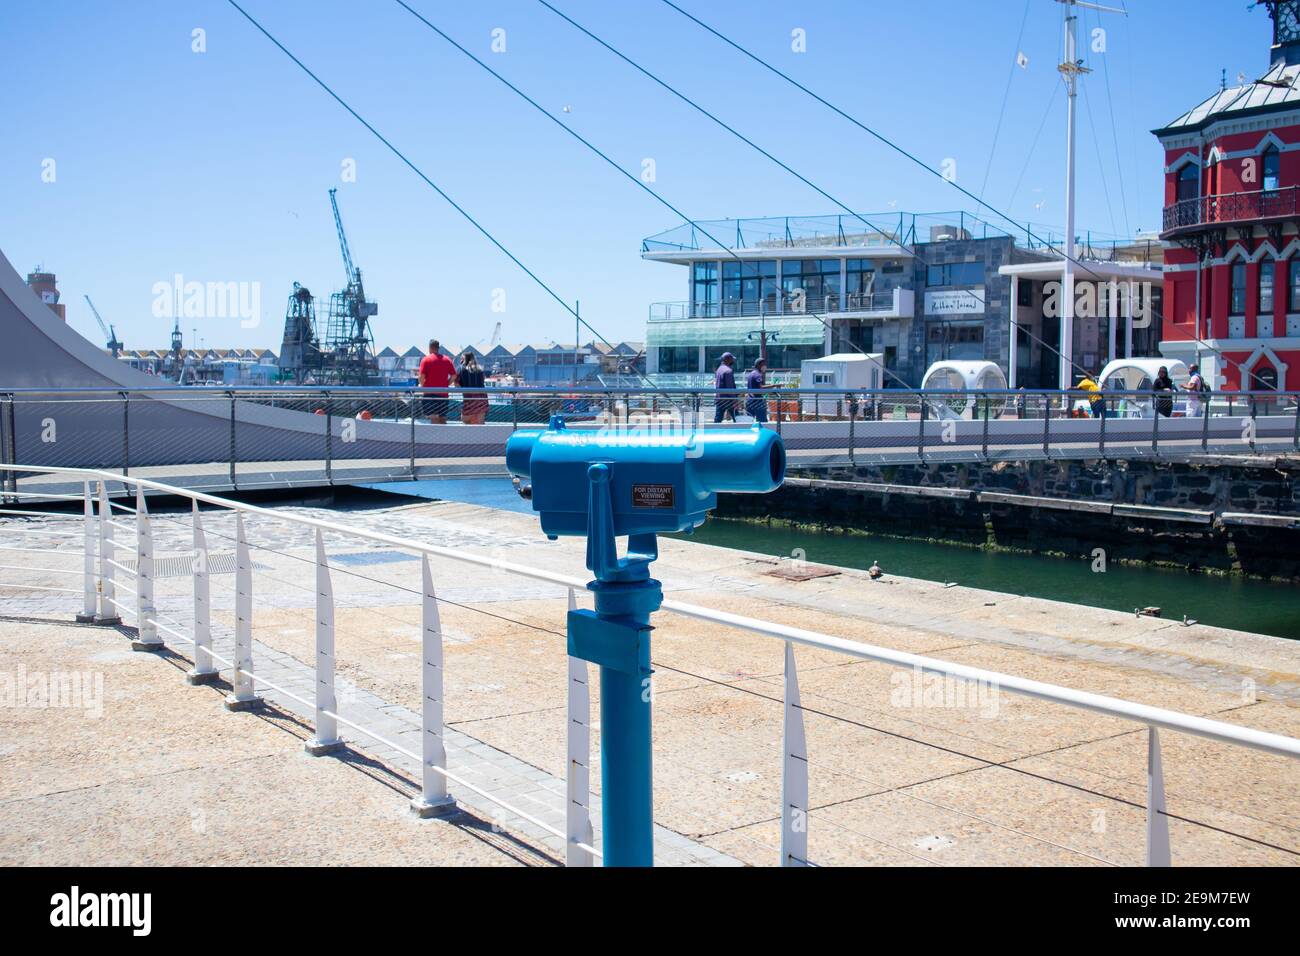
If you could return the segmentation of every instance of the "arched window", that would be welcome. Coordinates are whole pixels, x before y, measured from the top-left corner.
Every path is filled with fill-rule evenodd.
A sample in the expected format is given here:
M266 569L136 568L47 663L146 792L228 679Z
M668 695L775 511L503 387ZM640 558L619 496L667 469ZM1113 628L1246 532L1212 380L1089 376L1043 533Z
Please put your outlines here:
M1261 158L1262 176L1262 189L1267 192L1275 191L1280 188L1280 153L1276 145L1270 145L1263 153Z
M1253 368L1250 375L1250 391L1257 391L1270 390L1275 392L1278 388L1278 374L1276 369L1266 361L1262 361Z
M1193 163L1189 162L1178 171L1176 182L1176 201L1181 202L1198 198L1199 191L1198 186L1199 168Z

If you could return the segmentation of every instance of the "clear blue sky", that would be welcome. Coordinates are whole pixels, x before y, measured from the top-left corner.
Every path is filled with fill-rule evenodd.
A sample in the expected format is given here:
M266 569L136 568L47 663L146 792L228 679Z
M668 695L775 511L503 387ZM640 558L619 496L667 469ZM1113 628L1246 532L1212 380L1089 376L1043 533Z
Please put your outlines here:
M181 272L188 281L261 283L261 323L246 329L234 318L181 321L187 345L194 325L207 346L280 346L285 300L296 279L323 297L344 279L326 190L336 185L354 257L380 310L375 324L378 343L401 348L435 334L450 345L484 341L500 319L505 342L573 340L572 319L222 0L4 1L0 9L0 247L21 273L40 263L57 274L72 326L101 341L82 294L87 292L129 347L167 347L171 321L152 316L153 285ZM642 339L649 302L686 297L684 269L640 260L639 240L676 224L674 217L395 4L382 0L243 0L245 7L547 282L610 340ZM960 183L985 197L1022 221L1063 223L1064 96L1058 93L1032 157L1028 155L1058 79L1062 10L1053 0L1029 0L1022 43L1029 67L1012 71L1024 0L679 0L690 10L935 165L954 158ZM660 193L695 219L835 212L830 203L678 101L532 0L411 3L635 174L653 157ZM1103 15L1107 53L1083 52L1092 72L1079 111L1079 228L1107 234L1159 227L1161 158L1152 130L1216 90L1221 70L1254 78L1266 68L1271 25L1264 10L1210 0L1127 0L1129 19ZM957 209L965 199L654 0L554 0L555 5L675 85L858 211ZM1006 114L991 168L989 150L1010 73ZM344 159L356 160L356 183L339 182ZM506 53L491 53L493 28L505 29ZM206 53L191 52L193 29L206 30ZM806 30L807 52L790 50L795 28ZM45 159L55 159L56 182L41 182ZM492 312L493 289L505 289L505 312Z

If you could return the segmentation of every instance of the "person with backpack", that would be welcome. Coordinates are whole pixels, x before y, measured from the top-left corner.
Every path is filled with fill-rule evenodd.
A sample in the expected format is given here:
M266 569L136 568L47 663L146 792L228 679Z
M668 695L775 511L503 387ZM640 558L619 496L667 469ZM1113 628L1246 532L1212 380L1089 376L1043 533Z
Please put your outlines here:
M482 391L464 391L462 395L461 419L463 424L470 425L484 424L488 411L488 402L487 393ZM485 374L472 351L466 351L462 358L462 363L456 374L456 385L462 389L482 389L485 385Z
M1189 368L1190 377L1183 388L1188 392L1186 413L1188 417L1200 417L1202 413L1202 395L1210 390L1205 382L1198 365L1194 363Z

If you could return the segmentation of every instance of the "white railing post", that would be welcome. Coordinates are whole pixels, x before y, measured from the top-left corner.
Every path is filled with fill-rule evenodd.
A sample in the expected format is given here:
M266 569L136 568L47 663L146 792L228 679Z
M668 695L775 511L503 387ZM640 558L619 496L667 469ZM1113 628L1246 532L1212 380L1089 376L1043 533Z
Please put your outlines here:
M255 695L252 674L253 665L252 644L252 569L242 513L236 513L236 576L235 639L231 680L232 692L225 700L226 709L234 711L249 710L262 706L263 700Z
M411 810L417 817L426 818L444 815L455 810L455 799L448 793L446 779L440 771L446 770L446 754L444 737L443 678L443 652L440 622L433 583L427 555L422 555L422 729L422 768L421 793L410 801Z
M146 502L142 486L136 485L136 604L137 634L132 643L132 649L139 651L156 651L165 647L152 620L156 612L154 605L154 581L152 537Z
M1151 867L1171 867L1171 852L1160 746L1157 728L1152 724L1149 728L1148 743L1148 777L1146 839L1146 866Z
M194 616L194 666L186 674L186 681L193 685L214 683L220 676L211 656L210 591L208 553L197 500L192 501L193 554L192 565Z
M322 532L318 527L316 531L316 597L315 614L316 618L315 695L315 736L304 744L306 751L313 756L320 756L343 750L344 744L338 737L336 714L337 710L337 698L335 688L335 638L334 599Z
M785 644L783 733L782 799L782 866L806 866L808 851L808 764L805 729L799 691L793 644L787 640Z
M94 622L103 625L116 625L121 623L120 616L114 602L116 595L114 580L114 567L111 562L114 558L112 516L105 484L101 480L98 484L99 512L98 516L99 546L98 588L99 606Z
M587 661L569 655L568 660L568 694L567 748L568 752L566 821L566 866L593 866L593 853L579 845L591 846L594 838L590 812L590 702L589 673ZM568 592L568 610L576 610L576 589L569 587Z
M83 611L75 617L78 623L92 623L95 619L97 607L96 562L96 533L93 498L90 481L84 481L83 486L83 521L84 535L83 558Z

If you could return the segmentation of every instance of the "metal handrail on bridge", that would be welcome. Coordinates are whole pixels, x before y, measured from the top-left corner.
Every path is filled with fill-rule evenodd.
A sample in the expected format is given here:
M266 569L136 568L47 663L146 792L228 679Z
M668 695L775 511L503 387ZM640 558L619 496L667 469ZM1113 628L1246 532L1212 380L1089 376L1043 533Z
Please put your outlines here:
M236 512L238 537L235 660L220 659L232 672L233 691L227 705L238 710L257 704L253 683L262 683L316 709L315 745L321 754L341 746L336 727L340 722L419 761L424 765L421 795L413 804L434 809L447 802L446 782L450 779L567 841L569 865L589 865L598 853L592 846L589 808L589 702L584 662L569 657L568 789L566 834L464 781L446 768L442 716L442 646L428 557L432 556L543 581L567 590L572 608L576 591L589 583L573 576L321 519L283 512L147 479L123 476L101 470L0 465L0 469L51 472L84 480L83 500L84 536L83 619L116 622L117 611L130 608L115 600L115 563L104 559L112 546L112 513L106 489L111 481L136 488L136 648L162 648L159 630L195 646L194 676L214 675L204 559L193 562L195 624L190 636L159 623L153 604L153 552L145 490L191 500L196 554L205 553L199 502ZM806 865L809 815L808 759L793 644L978 684L1147 726L1146 864L1156 867L1172 864L1158 730L1165 729L1289 758L1300 758L1300 739L857 641L674 600L664 600L663 610L784 641L785 647L782 795L782 865ZM340 715L334 693L333 602L322 535L327 532L351 536L421 555L424 582L423 753L416 755ZM318 609L315 663L316 700L311 703L256 675L252 660L252 565L243 531L245 513L315 529ZM91 481L98 483L98 516L92 505Z
M510 430L544 425L555 413L595 427L703 428L758 418L781 433L792 453L808 465L1070 457L1163 456L1200 453L1253 454L1261 449L1281 453L1300 452L1300 391L1155 392L1150 390L930 389L804 388L775 383L760 390L718 390L707 385L609 388L582 384L549 387L507 386L483 389L338 386L211 389L173 386L131 390L95 388L0 390L0 463L28 462L40 466L121 468L199 464L225 488L253 487L258 479L240 475L240 465L267 461L318 462L323 484L335 484L335 467L369 461L368 480L394 481L440 474L439 458L500 459ZM465 423L464 399L487 396L482 424ZM0 494L16 490L12 470L0 485ZM433 412L450 421L445 425L423 422Z

